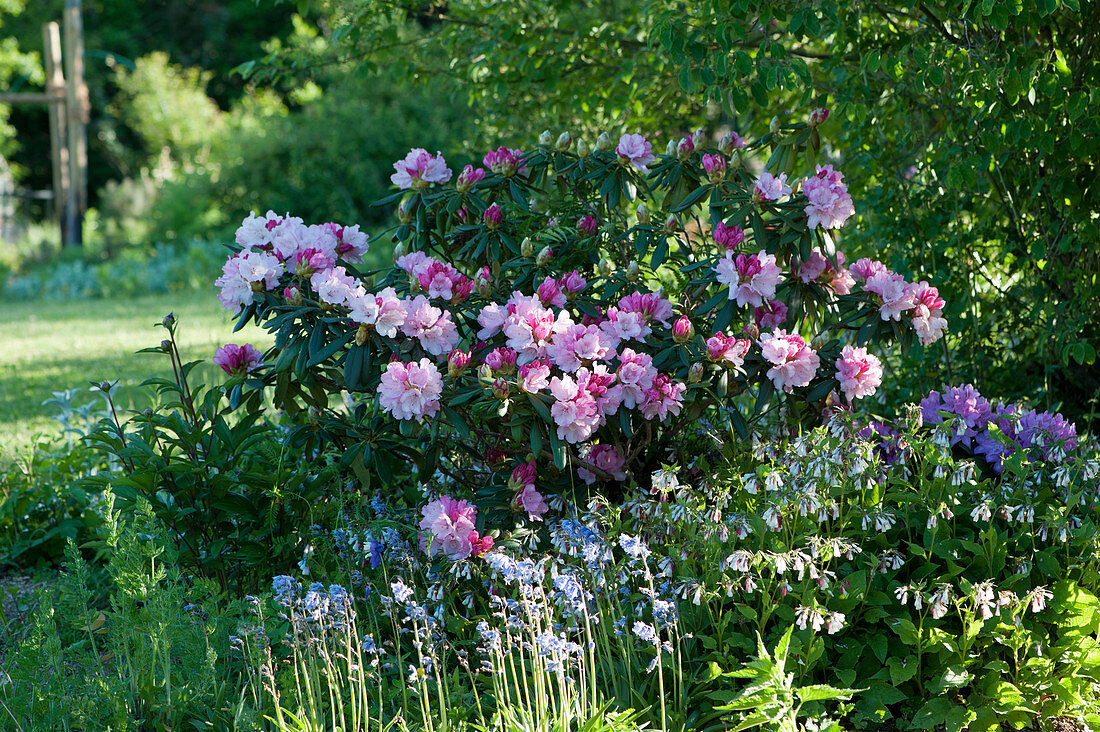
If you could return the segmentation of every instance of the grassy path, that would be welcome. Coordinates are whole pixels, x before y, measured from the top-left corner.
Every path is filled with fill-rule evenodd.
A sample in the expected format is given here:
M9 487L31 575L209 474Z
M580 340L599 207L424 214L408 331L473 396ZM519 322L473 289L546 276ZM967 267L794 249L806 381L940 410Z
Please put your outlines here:
M121 301L97 300L78 302L0 302L0 460L30 445L38 435L58 435L61 426L52 418L58 410L42 404L54 392L78 387L81 391L73 404L102 399L88 390L91 381L119 379L118 404L128 409L145 407L149 400L136 386L153 375L171 376L171 370L166 357L133 352L160 343L166 331L153 325L173 311L181 323L178 335L184 360L208 360L219 345L228 342L252 342L263 351L272 341L266 333L253 325L238 333L232 333L233 319L220 305L212 292L154 296ZM222 372L210 363L198 367L205 378L215 378Z

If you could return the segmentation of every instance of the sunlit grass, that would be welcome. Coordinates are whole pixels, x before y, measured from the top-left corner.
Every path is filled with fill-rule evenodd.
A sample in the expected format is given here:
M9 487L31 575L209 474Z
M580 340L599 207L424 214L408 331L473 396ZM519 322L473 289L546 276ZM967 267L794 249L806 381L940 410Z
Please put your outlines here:
M100 398L88 390L91 381L120 379L116 402L124 409L144 408L150 401L136 386L151 376L171 376L171 369L166 358L155 354L134 354L138 349L158 345L166 331L153 326L171 311L180 320L179 338L184 360L209 360L216 348L226 342L251 342L264 350L272 339L255 325L233 334L234 319L221 307L212 291L179 295L159 295L118 301L96 300L77 302L6 302L0 305L0 461L11 456L42 435L57 435L60 427L53 417L57 409L42 404L56 391L73 388L83 389L75 404ZM221 372L209 362L197 367L204 378L218 378Z

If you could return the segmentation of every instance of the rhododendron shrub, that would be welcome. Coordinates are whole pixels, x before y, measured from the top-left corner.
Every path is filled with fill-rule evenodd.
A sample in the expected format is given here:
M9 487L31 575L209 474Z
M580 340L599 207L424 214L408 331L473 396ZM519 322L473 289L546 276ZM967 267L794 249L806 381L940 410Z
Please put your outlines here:
M559 497L593 485L604 491L632 478L642 480L689 436L697 419L721 427L729 439L747 439L760 419L816 421L826 404L865 402L889 376L878 357L891 343L932 345L944 332L943 301L932 284L908 282L878 261L863 259L850 266L833 238L858 208L832 164L798 169L791 151L815 144L804 124L756 143L710 142L703 131L668 146L665 156L640 132L574 145L568 135L524 150L500 147L452 177L449 161L416 148L394 164L396 193L379 204L396 207L395 267L371 273L357 269L368 243L356 227L308 223L288 215L249 216L236 235L240 250L230 258L218 283L220 301L244 323L254 319L275 335L275 346L257 372L274 392L275 403L299 420L289 442L305 449L335 446L363 482L395 483L418 468L420 480L445 475L455 495L474 499L496 520L507 515L520 523L541 520ZM468 557L469 537L454 532L442 553ZM753 159L771 144L782 150L783 171ZM506 480L516 465L530 465L530 480Z

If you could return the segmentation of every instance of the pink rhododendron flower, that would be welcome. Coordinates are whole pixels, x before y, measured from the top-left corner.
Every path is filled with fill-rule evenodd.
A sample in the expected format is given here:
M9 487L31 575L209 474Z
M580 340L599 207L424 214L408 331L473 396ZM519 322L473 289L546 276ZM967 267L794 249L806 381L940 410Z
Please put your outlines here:
M824 278L830 287L839 295L846 295L850 293L851 289L855 284L855 279L849 270L844 267L846 259L843 252L836 252L836 267L829 261Z
M719 222L715 227L713 231L713 235L716 243L728 250L734 250L744 241L745 237L744 231L739 226L726 226L723 222Z
M654 379L652 386L645 393L645 399L641 406L641 410L646 419L665 421L669 414L676 416L680 413L683 401L683 394L686 389L686 384L672 381L667 375L659 374Z
M504 306L497 303L490 303L482 308L478 315L478 323L481 327L476 336L482 340L486 340L500 333L507 317L508 313Z
M708 154L704 154L701 161L704 169L711 183L717 183L724 179L726 174L726 160L720 155Z
M421 289L425 291L430 299L439 298L446 300L452 300L455 296L456 290L460 290L467 278L462 275L452 266L432 259L426 267L420 267L416 276ZM469 295L469 289L465 293Z
M332 223L323 225L332 230L337 239L336 253L346 260L357 262L361 260L369 250L369 236L361 231L359 225L345 226L341 227Z
M518 354L510 349L501 347L493 350L485 357L484 363L494 371L505 375L509 375L515 372L516 363Z
M798 334L787 334L784 330L780 329L773 333L761 335L761 345L763 358L774 366L766 372L777 388L789 393L796 387L805 387L813 379L820 364L820 359L817 353L810 348Z
M483 180L486 174L485 170L481 168L475 168L471 165L466 165L456 181L456 188L461 192L469 192L477 182Z
M591 236L595 234L598 228L598 223L595 217L589 214L586 214L579 219L577 226L578 233L585 237Z
M420 275L426 272L432 265L437 263L437 260L419 251L414 251L399 257L395 262L396 266L404 271L419 282Z
M519 367L519 385L522 390L530 394L534 394L549 387L549 380L551 369L549 362L544 358L538 358Z
M665 327L669 327L669 321L673 314L672 304L655 293L642 293L637 291L620 299L617 307L608 308L605 321L601 324L601 328L612 340L615 348L621 340L645 340L652 332L651 325L655 320Z
M818 247L814 247L809 258L803 261L797 273L798 277L806 284L815 280L825 272L829 267L829 263Z
M244 250L229 258L223 266L223 274L215 281L215 285L221 288L217 298L227 310L236 311L254 302L254 293L272 289L277 286L279 277L283 274L284 268L278 258L269 253Z
M494 542L491 536L483 536L479 537L477 531L471 531L468 537L471 548L471 552L470 556L477 557L481 556L492 550Z
M523 176L528 172L528 168L522 166L522 151L518 149L510 149L505 146L501 146L497 150L488 152L483 159L483 164L494 173L503 176L510 176L519 173Z
M816 165L816 175L807 178L803 183L803 191L807 197L808 203L805 209L809 228L839 229L854 212L854 206L846 185L842 182L843 174L833 170L831 165Z
M374 325L379 334L389 338L394 338L406 319L406 310L404 301L399 297L393 287L387 287L376 295L376 299L379 309L377 320Z
M422 347L429 353L436 357L450 352L458 345L460 338L449 311L444 311L431 305L423 295L419 295L414 299L405 301L406 316L401 328L405 335L418 339Z
M453 172L448 168L442 154L438 152L434 157L425 150L420 148L413 148L403 160L395 162L393 166L396 172L391 175L391 182L401 189L418 188L423 188L433 183L444 183L450 180Z
M866 258L861 258L854 264L849 269L850 274L858 281L865 282L875 275L889 271L885 265L879 261Z
M382 375L378 390L380 406L397 419L419 419L435 416L439 409L443 383L440 373L434 363L424 357L418 362L391 361L388 365Z
M782 197L790 195L792 191L791 187L787 184L787 173L782 173L777 177L764 170L754 185L753 199L759 202L764 201L777 201Z
M335 257L323 251L311 247L297 251L293 258L294 274L299 277L308 278L317 272L325 271L335 266Z
M714 270L719 283L729 286L729 299L735 300L739 306L761 306L764 301L774 299L782 270L777 266L775 257L763 250L756 254L733 256L732 252L728 252L717 264Z
M525 296L515 292L507 304L507 315L503 327L507 345L529 359L534 357L546 355L546 348L553 333L573 324L567 312L562 311L556 318L552 310L543 307L537 296Z
M784 302L777 300L771 300L754 309L754 321L757 327L763 331L773 330L787 321L788 309Z
M553 334L551 344L547 347L546 351L552 362L567 373L575 372L588 362L611 359L615 354L615 348L598 326L573 324Z
M566 303L566 296L561 290L561 286L557 280L552 277L547 276L539 286L537 291L540 301L546 306L563 307Z
M837 370L836 377L840 383L840 387L849 402L872 395L881 384L883 371L881 361L875 356L869 353L866 348L846 345L836 363Z
M313 274L310 281L320 300L330 305L338 306L347 304L358 286L358 282L348 275L344 267L338 266L328 270L320 271Z
M471 555L473 548L470 532L473 532L474 541L478 541L474 525L477 511L476 507L466 501L454 499L443 495L441 498L428 504L421 509L423 517L418 526L422 531L421 544L430 555L441 552L452 559L463 559Z
M269 247L272 240L272 232L284 219L270 210L262 217L257 217L254 212L250 212L249 216L243 220L241 226L236 230L235 239L236 243L245 249Z
M621 162L631 165L638 172L644 175L649 173L648 165L656 161L656 157L652 153L652 146L641 134L625 134L620 137L616 150Z
M535 461L533 460L525 463L521 463L514 468L509 481L509 488L515 492L525 487L535 485L537 470Z
M616 481L626 480L626 474L623 469L625 464L625 460L618 448L613 445L603 444L597 444L592 446L586 457L586 461L591 465L609 474ZM578 467L577 474L585 483L590 485L596 482L597 478L596 474L583 467Z
M720 141L718 146L720 151L726 154L730 154L733 150L746 147L747 143L746 139L741 136L735 131L731 131L726 133Z
M595 401L601 416L599 424L602 425L604 421L602 417L610 416L618 410L622 403L622 388L616 384L616 375L610 372L606 364L595 364L591 368L583 367L576 372L577 383L579 388L586 391Z
M910 311L913 325L923 346L929 346L943 336L947 326L947 321L942 315L942 310L946 302L939 296L938 289L929 285L925 280L912 285L912 295L916 303Z
M560 283L561 288L565 291L570 298L583 291L587 286L587 281L580 275L578 271L574 270L567 273L561 278Z
M863 285L864 290L878 295L880 302L880 316L882 320L900 320L902 313L916 306L914 289L901 275L887 270L872 275Z
M549 507L541 493L538 492L534 485L528 485L516 494L515 501L516 506L526 512L530 520L541 521L543 515L549 511Z
M471 359L471 355L456 348L448 357L448 376L452 378L458 377L465 371Z
M356 287L349 296L346 304L349 308L349 318L354 322L362 325L373 326L377 323L380 310L377 296L367 292L361 287Z
M652 356L645 353L638 353L629 348L625 348L619 355L620 365L616 373L617 379L621 388L622 405L629 409L633 409L644 401L646 392L653 386L653 382L658 373L652 365Z
M485 209L482 216L483 222L487 228L494 229L498 227L502 221L503 216L503 212L499 204L494 203Z
M220 367L230 376L242 376L254 370L262 365L262 353L251 344L226 344L217 349L213 358L213 362Z
M748 340L721 333L717 333L705 341L708 352L708 358L712 361L720 363L727 363L739 369L743 364L751 344Z
M695 332L694 328L689 318L684 314L673 324L672 333L674 341L681 344L685 343L693 337Z
M566 374L561 377L553 377L550 382L550 391L556 400L551 409L551 414L557 426L557 436L573 444L587 440L600 425L602 418L596 401L588 391L581 388L571 375Z

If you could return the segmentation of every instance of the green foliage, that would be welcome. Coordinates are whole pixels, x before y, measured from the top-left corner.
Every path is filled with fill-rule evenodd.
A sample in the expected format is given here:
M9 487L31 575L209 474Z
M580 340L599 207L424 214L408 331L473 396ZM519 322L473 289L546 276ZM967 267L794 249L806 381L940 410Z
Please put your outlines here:
M183 566L238 592L253 589L265 580L253 570L287 565L299 557L310 526L325 522L336 502L329 500L337 469L320 453L304 454L288 452L276 427L264 422L261 394L253 389L243 393L241 380L207 387L193 375L197 362L183 363L174 337L178 326L172 314L163 320L169 338L146 352L164 354L171 362L173 379L149 378L159 397L159 404L122 422L113 410L88 437L89 444L114 463L116 470L85 479L85 485L113 492L128 509L149 502L156 515L174 534Z

